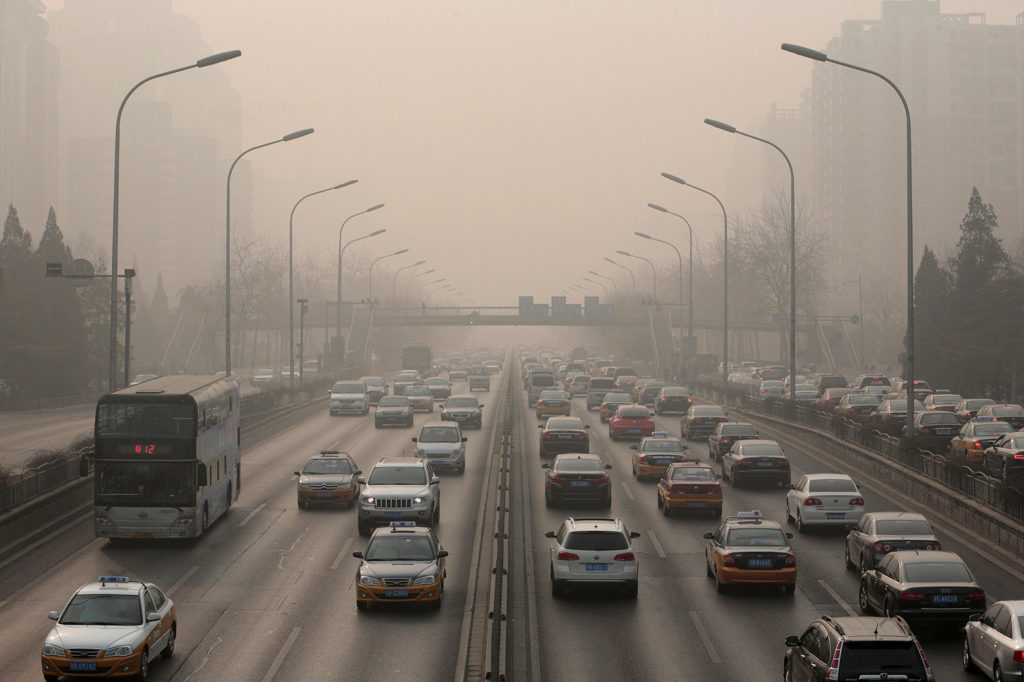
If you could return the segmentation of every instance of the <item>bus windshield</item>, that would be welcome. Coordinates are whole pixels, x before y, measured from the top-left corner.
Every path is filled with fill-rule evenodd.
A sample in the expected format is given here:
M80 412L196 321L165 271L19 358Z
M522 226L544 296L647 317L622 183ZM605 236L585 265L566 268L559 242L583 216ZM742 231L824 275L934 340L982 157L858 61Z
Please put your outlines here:
M96 435L100 437L194 438L196 433L193 407L187 404L152 403L137 401L132 403L102 402L98 407L96 426Z
M95 474L95 505L100 506L117 506L194 507L196 503L195 463L190 461L169 462L113 461L97 460Z

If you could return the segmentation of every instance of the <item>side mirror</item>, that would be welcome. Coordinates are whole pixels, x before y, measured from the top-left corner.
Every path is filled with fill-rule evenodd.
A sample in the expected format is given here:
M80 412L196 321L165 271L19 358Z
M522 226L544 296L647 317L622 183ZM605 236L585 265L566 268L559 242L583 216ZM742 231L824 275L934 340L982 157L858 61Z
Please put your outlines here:
M433 485L439 484L440 483L440 479L439 477L435 475L436 476L432 476L430 483Z
M641 533L635 531L631 531L633 532L630 532L630 538L633 539L641 537Z
M612 465L610 464L606 464L604 468L607 470L611 470L612 469Z
M441 550L437 551L437 558L443 558L448 556L449 554L447 550Z
M592 427L588 424L585 424L584 427L584 429L588 430Z
M798 636L794 635L788 635L785 640L785 645L788 647L800 647L800 642Z
M978 613L972 613L969 617L968 621L978 622L982 619L982 614ZM57 612L51 612L51 614L55 614Z
M708 539L713 539L714 537L714 533L712 532L706 532L703 534L703 538Z
M555 538L555 532L553 531L549 531L544 533L545 538ZM54 614L57 612L50 612Z
M357 482L364 485L366 484L366 480L364 476L359 476L357 480Z
M156 612L150 612L146 614L146 622L156 622L161 620L160 614Z
M630 446L631 451L632 450L638 450L638 444L634 444Z
M292 473L296 476L300 476L301 475L299 471L295 471Z
M357 475L357 476L362 474L362 471L359 469L355 469L354 474Z
M482 410L484 407L485 406L481 404L478 409Z
M361 551L354 551L352 554L353 557L358 558L363 558L363 552Z
M48 614L48 619L56 621L59 617L59 613L56 611L50 611Z
M410 441L415 443L419 441L418 440L416 437L412 437Z
M792 539L793 538L793 534L790 532L786 532L785 534L788 539Z
M196 470L197 476L197 487L204 487L208 485L207 469L205 465L199 463Z
M683 445L682 448L684 451L689 449L687 445Z
M468 437L463 436L462 438L461 436L461 442L466 442L468 441Z
M542 469L549 469L551 468L551 464L549 463L543 463L541 466Z

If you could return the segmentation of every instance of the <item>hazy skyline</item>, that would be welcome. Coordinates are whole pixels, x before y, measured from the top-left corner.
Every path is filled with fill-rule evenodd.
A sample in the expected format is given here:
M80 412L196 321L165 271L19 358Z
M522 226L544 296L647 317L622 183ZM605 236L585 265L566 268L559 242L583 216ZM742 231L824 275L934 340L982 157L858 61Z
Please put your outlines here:
M304 203L296 217L297 262L307 253L333 254L342 218L381 201L386 208L346 227L348 237L386 226L389 233L372 246L378 255L407 246L411 253L390 263L395 267L423 259L479 303L510 305L518 295L555 296L616 249L630 249L666 264L676 259L631 236L636 228L683 244L678 224L646 208L646 202L656 202L691 218L698 248L710 245L721 233L721 218L712 200L659 178L667 170L718 193L731 213L745 213L776 187L745 186L732 175L738 164L762 165L762 151L703 125L703 117L718 118L756 134L771 107L794 108L810 83L811 62L780 51L779 43L794 42L823 50L845 19L878 19L881 1L750 0L701 4L687 1L599 2L337 2L302 0L286 5L264 2L172 0L174 10L195 20L210 52L240 48L242 57L221 67L242 101L242 145L251 146L305 126L318 129L314 136L249 156L256 181L255 227L275 242L286 244L288 213L298 196L349 178L360 178L356 186ZM989 24L1013 24L1021 6L1008 0L944 0L943 13L983 12ZM797 169L797 196L810 190ZM211 250L222 251L222 235L212 235ZM778 187L786 180L780 162Z

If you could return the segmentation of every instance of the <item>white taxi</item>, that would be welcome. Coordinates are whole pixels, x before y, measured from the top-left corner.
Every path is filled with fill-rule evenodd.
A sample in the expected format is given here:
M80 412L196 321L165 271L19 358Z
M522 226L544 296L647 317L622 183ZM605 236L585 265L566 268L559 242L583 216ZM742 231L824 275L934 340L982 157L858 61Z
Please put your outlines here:
M173 602L155 585L125 577L105 576L80 588L67 603L62 612L50 611L49 618L57 622L45 639L41 660L45 681L56 681L60 677L117 677L130 676L144 681L148 676L150 663L158 655L168 658L173 654L176 636L176 616Z

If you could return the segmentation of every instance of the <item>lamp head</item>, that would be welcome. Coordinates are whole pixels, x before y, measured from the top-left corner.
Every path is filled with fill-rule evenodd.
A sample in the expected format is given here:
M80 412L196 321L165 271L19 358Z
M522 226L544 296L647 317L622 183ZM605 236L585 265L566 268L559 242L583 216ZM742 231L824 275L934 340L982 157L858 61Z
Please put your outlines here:
M196 65L198 68L202 68L220 63L241 56L241 50L234 50L220 53L197 60Z
M383 233L387 231L386 227L381 229L377 230L368 234L367 237L370 237L378 235Z
M384 207L385 204L381 203L373 206L365 210L364 213L368 213L379 209Z
M793 44L784 43L780 46L782 50L801 56L818 61L828 61L828 57L825 53L805 47Z
M409 251L408 247L403 249L399 250L389 255L395 256L400 255L405 253Z
M660 212L665 212L666 214L669 210L659 205L651 203L646 204L651 208Z
M707 124L711 126L730 133L736 133L737 129L733 126L727 124L713 119L705 118L704 121Z
M308 135L314 133L314 128L308 128L306 129L300 130L287 134L280 139L285 142L300 138Z
M630 253L626 251L622 250L618 250L617 253L621 255L625 255L626 256L631 257L634 256Z
M650 235L637 231L633 234L642 238L649 239L647 240L653 239Z
M682 179L677 176L664 172L660 176L682 185L687 185L686 181Z
M350 180L335 186L331 188L332 190L336 189L340 189L349 186L358 182L357 178Z

